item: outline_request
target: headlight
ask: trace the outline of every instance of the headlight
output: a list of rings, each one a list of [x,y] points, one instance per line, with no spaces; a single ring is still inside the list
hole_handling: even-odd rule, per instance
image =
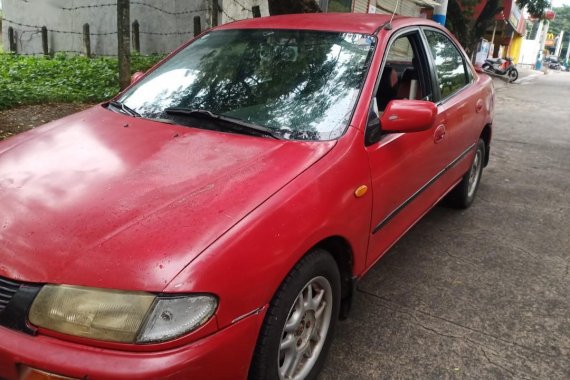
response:
[[[29,315],[30,322],[36,326],[75,336],[107,341],[129,343],[152,343],[172,339],[194,330],[205,323],[214,313],[217,306],[217,299],[210,295],[196,295],[165,297],[143,292],[130,292],[61,285],[45,285],[34,300]]]

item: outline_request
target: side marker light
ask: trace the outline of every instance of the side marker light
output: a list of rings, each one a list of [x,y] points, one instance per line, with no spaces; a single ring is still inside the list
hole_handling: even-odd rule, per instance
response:
[[[368,187],[365,185],[361,185],[356,189],[354,193],[355,197],[359,198],[364,196],[367,192],[368,191]]]

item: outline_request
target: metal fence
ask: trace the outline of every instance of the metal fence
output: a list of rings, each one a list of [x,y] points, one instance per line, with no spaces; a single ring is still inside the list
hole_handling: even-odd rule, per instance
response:
[[[97,20],[83,24],[80,30],[68,30],[52,25],[35,25],[10,19],[7,14],[3,19],[7,36],[7,43],[3,50],[13,54],[30,55],[52,55],[56,52],[84,55],[90,57],[97,55],[113,56],[117,54],[98,54],[93,47],[93,39],[117,35],[119,31],[115,29],[107,30],[101,30]],[[232,2],[231,6],[240,10],[242,15],[246,14],[250,17],[261,17],[261,12],[258,4],[248,8],[242,0],[223,0],[227,7],[222,7],[217,0],[207,0],[207,6],[199,9],[176,11],[168,10],[156,5],[137,0],[131,0],[130,5],[145,8],[147,20],[157,17],[165,17],[173,20],[180,17],[190,21],[188,27],[182,30],[158,31],[153,27],[152,23],[137,19],[133,20],[130,27],[132,52],[141,53],[141,37],[147,36],[167,40],[175,35],[177,43],[202,33],[204,29],[217,24],[218,15],[222,16],[225,21],[235,21],[239,19],[235,14],[231,14],[226,10]],[[71,7],[60,7],[58,11],[68,13],[70,17],[76,17],[78,12],[95,11],[99,8],[110,8],[116,11],[117,1],[108,3],[83,5]],[[56,40],[61,34],[73,38],[73,43],[65,44],[76,48],[62,48],[49,42]],[[117,40],[106,39],[104,43],[109,44]]]

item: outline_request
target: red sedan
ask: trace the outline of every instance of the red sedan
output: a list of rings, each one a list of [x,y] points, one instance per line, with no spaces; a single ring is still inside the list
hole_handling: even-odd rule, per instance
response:
[[[443,198],[463,209],[472,203],[489,156],[494,95],[489,77],[477,73],[457,41],[443,28],[428,20],[373,15],[341,14],[311,14],[254,19],[220,26],[197,37],[133,83],[113,100],[2,142],[0,150],[0,379],[315,379],[332,341],[336,321],[348,314],[354,284],[406,231]]]

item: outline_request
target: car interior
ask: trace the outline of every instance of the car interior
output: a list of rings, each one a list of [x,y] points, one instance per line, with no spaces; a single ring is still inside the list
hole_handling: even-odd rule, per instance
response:
[[[376,96],[378,104],[379,111],[383,111],[390,100],[397,99],[405,99],[418,100],[424,98],[419,73],[420,69],[420,62],[414,46],[416,34],[402,36],[396,39],[390,47]]]
[[[397,99],[424,100],[431,100],[431,95],[430,91],[426,91],[428,80],[427,75],[423,74],[422,67],[426,67],[420,62],[427,62],[425,57],[418,53],[424,50],[417,50],[420,42],[419,35],[417,32],[404,35],[397,38],[390,46],[376,93],[375,101],[372,101],[369,121],[366,136],[366,143],[369,145],[379,140],[383,134],[377,127],[381,116],[390,101]]]

